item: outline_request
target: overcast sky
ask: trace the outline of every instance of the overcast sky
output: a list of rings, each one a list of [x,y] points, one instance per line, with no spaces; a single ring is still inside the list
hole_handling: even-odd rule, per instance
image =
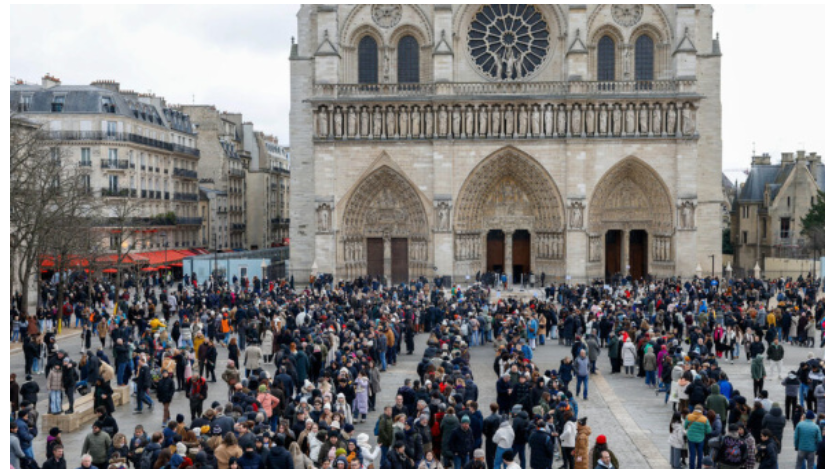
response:
[[[86,84],[99,78],[120,81],[122,88],[155,93],[171,103],[215,104],[221,111],[240,112],[261,130],[279,137],[282,143],[288,144],[289,62],[290,37],[296,35],[296,5],[243,6],[11,6],[11,77],[39,83],[40,77],[48,71],[67,84]],[[748,166],[754,143],[757,153],[770,152],[777,159],[780,152],[801,149],[825,154],[825,63],[821,49],[821,19],[825,14],[824,6],[748,6],[716,5],[715,28],[720,34],[723,55],[723,109],[724,169],[742,169]]]

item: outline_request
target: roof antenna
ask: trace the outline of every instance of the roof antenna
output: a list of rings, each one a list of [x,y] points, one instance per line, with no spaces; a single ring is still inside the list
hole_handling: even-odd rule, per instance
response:
[[[756,141],[752,142],[752,156],[756,156],[756,146],[755,142]]]

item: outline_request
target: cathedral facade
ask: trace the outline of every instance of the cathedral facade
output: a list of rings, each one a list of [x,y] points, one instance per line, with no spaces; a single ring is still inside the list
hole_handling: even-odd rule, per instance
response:
[[[298,14],[298,37],[291,50],[291,120],[292,188],[290,206],[291,272],[300,283],[317,273],[329,273],[342,280],[380,274],[396,285],[418,277],[449,276],[459,284],[481,272],[503,272],[516,281],[532,273],[557,281],[580,281],[614,275],[693,276],[699,269],[709,274],[712,258],[721,259],[721,161],[720,46],[712,31],[713,9],[708,5],[303,5]]]

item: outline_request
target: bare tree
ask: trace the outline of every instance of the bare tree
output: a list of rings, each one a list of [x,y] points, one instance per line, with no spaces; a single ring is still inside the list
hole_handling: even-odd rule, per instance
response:
[[[115,199],[105,207],[106,216],[98,224],[105,227],[100,233],[108,233],[110,248],[115,251],[113,267],[117,268],[115,301],[119,300],[123,286],[123,271],[128,262],[133,251],[147,241],[146,230],[147,225],[152,223],[142,216],[142,206],[139,199],[128,197]]]
[[[64,165],[64,150],[37,124],[12,114],[10,135],[11,173],[11,232],[12,274],[11,285],[13,294],[16,279],[20,283],[25,313],[30,313],[29,286],[33,277],[39,270],[41,260],[48,250],[49,243],[61,235],[61,228],[81,218],[88,218],[93,208],[94,203],[83,173],[77,168]]]

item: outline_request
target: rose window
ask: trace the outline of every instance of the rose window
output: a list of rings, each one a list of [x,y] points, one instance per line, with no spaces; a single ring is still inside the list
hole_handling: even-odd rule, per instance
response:
[[[537,70],[547,57],[550,45],[550,35],[548,25],[542,14],[535,6],[526,5],[503,4],[482,6],[475,15],[470,25],[468,41],[469,52],[476,67],[488,77],[501,80],[516,80],[528,77]]]

